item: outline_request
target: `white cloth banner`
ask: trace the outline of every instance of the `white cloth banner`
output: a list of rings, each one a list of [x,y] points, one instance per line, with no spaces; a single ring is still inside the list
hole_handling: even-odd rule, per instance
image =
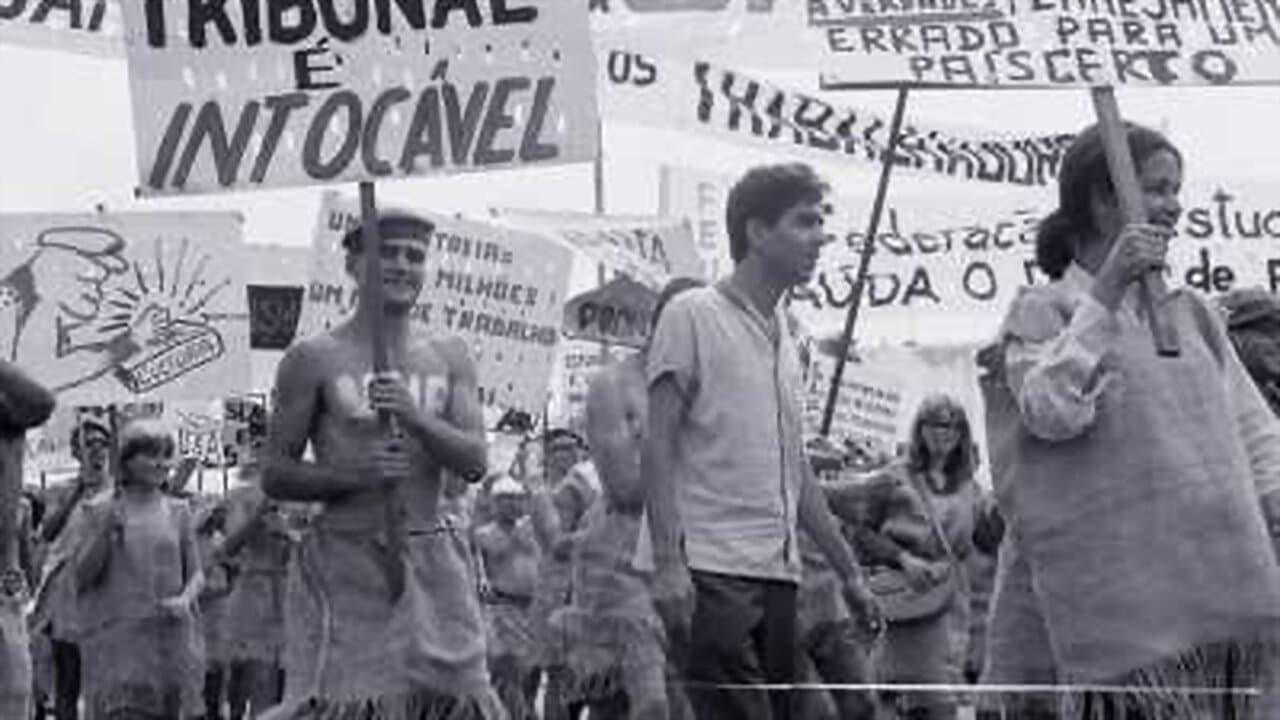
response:
[[[588,161],[597,153],[598,116],[595,97],[595,66],[586,7],[561,0],[522,0],[519,7],[503,2],[377,2],[365,0],[256,4],[160,0],[124,4],[140,192],[152,195],[302,185]]]
[[[689,59],[682,53],[664,53],[645,49],[649,45],[625,36],[606,36],[597,41],[603,114],[610,119],[709,135],[726,142],[740,142],[786,154],[802,152],[816,158],[881,163],[888,148],[890,117],[861,108],[834,105],[812,94],[785,87],[703,59]],[[1074,136],[1070,132],[1023,137],[989,131],[921,125],[907,118],[894,159],[896,167],[966,180],[1036,186],[1053,183],[1063,156]]]
[[[659,217],[635,216],[599,216],[585,213],[499,208],[492,211],[496,219],[504,224],[553,237],[643,284],[658,290],[673,277],[704,277],[705,273],[701,257],[694,246],[691,228],[685,220]]]
[[[891,186],[870,266],[869,280],[856,335],[862,346],[880,343],[977,344],[992,338],[1020,285],[1046,281],[1034,264],[1034,239],[1040,220],[1057,200],[1049,189],[1016,193],[976,192],[982,188],[957,184],[954,195],[916,192],[904,177]],[[1280,282],[1280,185],[1256,182],[1190,178],[1181,193],[1184,210],[1170,253],[1170,286],[1187,286],[1213,295],[1242,287],[1262,287],[1276,293]],[[796,316],[820,336],[840,331],[851,301],[872,198],[871,187],[858,194],[839,187],[827,225],[830,236],[812,283],[792,295],[791,307]],[[699,249],[719,258],[721,272],[727,271],[727,240],[721,219],[731,180],[708,173],[680,168],[666,168],[663,183],[664,207],[671,215],[690,219]]]
[[[104,57],[124,57],[124,26],[121,6],[118,0],[6,0],[0,3],[0,44],[20,45]]]
[[[546,401],[552,367],[561,334],[562,315],[572,263],[572,251],[548,238],[520,230],[453,217],[412,211],[436,224],[427,256],[424,285],[411,316],[435,336],[457,335],[467,341],[477,367],[481,405],[487,409],[517,408],[537,415]],[[360,209],[357,201],[329,191],[324,197],[313,242],[310,280],[304,303],[299,337],[329,328],[355,309],[356,286],[345,270],[345,252],[340,245],[343,234],[359,225]]]
[[[1096,85],[1145,86],[1280,83],[1280,6],[1273,0],[1139,0],[1083,3],[1064,0],[886,0],[809,0],[811,35],[824,52],[823,81],[829,85],[882,85],[888,83],[1077,88]]]
[[[249,324],[243,272],[245,261],[241,218],[233,213],[129,213],[121,214],[0,214],[0,241],[7,245],[0,257],[0,351],[57,393],[60,404],[98,404],[146,399],[209,399],[239,390],[249,373]]]

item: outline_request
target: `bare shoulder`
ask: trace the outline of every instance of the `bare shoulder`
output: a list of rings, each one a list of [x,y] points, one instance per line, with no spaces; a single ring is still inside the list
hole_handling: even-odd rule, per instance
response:
[[[324,333],[299,340],[289,346],[282,359],[277,374],[277,384],[287,381],[292,386],[306,385],[322,377],[331,357],[337,354],[339,347],[338,340],[330,333]]]

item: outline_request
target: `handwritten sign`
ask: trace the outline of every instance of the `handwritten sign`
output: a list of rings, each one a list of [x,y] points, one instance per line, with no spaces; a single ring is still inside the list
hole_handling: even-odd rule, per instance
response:
[[[1077,87],[1096,85],[1217,85],[1280,82],[1280,7],[1269,0],[1136,0],[1121,2],[1083,3],[1058,0],[941,0],[934,2],[815,0],[808,3],[810,22],[826,55],[824,83],[838,85],[898,83],[991,86]]]
[[[295,3],[208,3],[203,0],[151,0],[124,4],[141,194],[174,194],[362,180],[591,160],[597,147],[594,58],[585,6],[560,0],[428,0],[421,2],[299,0]]]
[[[574,297],[564,307],[566,335],[573,338],[638,347],[644,346],[649,336],[652,314],[659,296],[653,290],[625,276],[620,276],[601,287]]]
[[[244,262],[240,217],[229,213],[131,213],[86,215],[26,214],[0,215],[0,346],[3,356],[29,370],[64,403],[89,405],[147,399],[197,399],[217,397],[238,387],[248,375],[249,328],[245,288],[241,278]]]
[[[906,391],[900,378],[891,373],[855,362],[847,364],[842,375],[840,392],[831,427],[831,436],[843,439],[870,440],[880,447],[892,451],[898,441],[902,417],[907,412],[903,402]],[[811,364],[807,380],[807,389],[804,409],[806,430],[811,434],[819,434],[827,396],[834,376],[835,360],[824,355],[818,355]]]
[[[704,271],[700,256],[694,247],[691,230],[685,220],[642,216],[602,216],[584,213],[501,208],[493,210],[495,218],[506,224],[552,236],[652,288],[659,289],[674,277],[703,277]]]
[[[600,60],[602,109],[606,116],[623,121],[704,134],[724,141],[747,144],[784,153],[802,152],[815,158],[881,163],[888,150],[890,120],[885,114],[865,108],[835,105],[813,94],[790,88],[705,60],[681,59],[683,55],[651,52],[648,44],[625,39],[597,43]],[[1061,133],[1021,136],[967,128],[920,124],[907,119],[893,159],[896,167],[965,180],[1039,187],[1053,182],[1073,135]]]
[[[956,192],[948,203],[938,203],[936,195],[918,190],[908,178],[901,178],[886,207],[872,257],[857,337],[863,342],[979,343],[993,337],[1012,299],[1022,285],[1047,282],[1034,261],[1035,234],[1041,219],[1057,200],[1049,190],[994,193],[976,185]],[[1186,286],[1213,295],[1252,285],[1280,292],[1280,188],[1268,183],[1191,178],[1182,191],[1183,214],[1169,256],[1169,286]],[[834,211],[826,224],[830,237],[811,283],[791,294],[790,307],[797,317],[817,332],[834,332],[841,328],[853,297],[871,202],[870,189],[860,193],[841,191],[830,200]],[[671,214],[691,219],[700,246],[727,259],[727,239],[720,219],[732,179],[694,170],[667,168],[664,172],[664,206]]]
[[[120,57],[124,55],[124,28],[122,10],[118,0],[8,0],[0,3],[0,42],[105,57]]]
[[[572,265],[572,252],[549,238],[509,228],[425,212],[415,213],[436,224],[426,260],[424,286],[410,316],[439,337],[458,335],[469,342],[479,378],[481,403],[487,408],[516,408],[537,414],[545,402],[551,370],[561,333],[562,311]],[[343,234],[359,225],[359,203],[332,193],[325,194],[313,243],[311,279],[304,297],[302,334],[325,330],[354,310],[357,289],[344,268],[345,253],[340,244]]]
[[[553,374],[547,407],[547,416],[550,427],[565,427],[585,436],[586,410],[586,399],[591,380],[604,368],[619,360],[632,351],[618,347],[611,347],[608,352],[602,352],[601,346],[594,341],[567,339],[561,343]]]

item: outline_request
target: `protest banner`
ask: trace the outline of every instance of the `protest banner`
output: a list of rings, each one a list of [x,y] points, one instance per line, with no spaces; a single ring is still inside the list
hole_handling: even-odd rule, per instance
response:
[[[196,402],[165,403],[164,421],[174,430],[178,458],[192,458],[202,467],[224,467],[234,464],[233,459],[226,450],[224,440],[224,400],[219,399]]]
[[[692,232],[686,221],[659,217],[637,216],[612,216],[570,212],[504,208],[496,208],[491,211],[495,219],[506,225],[550,236],[584,252],[595,260],[654,289],[659,289],[673,277],[704,277],[703,265],[693,242]]]
[[[545,402],[550,372],[561,333],[562,311],[572,264],[572,251],[549,238],[516,229],[431,213],[412,211],[436,224],[426,261],[424,284],[411,316],[435,336],[462,336],[471,348],[479,379],[481,404],[487,408],[515,408],[538,413]],[[341,236],[359,224],[359,203],[331,192],[324,194],[312,248],[310,278],[304,303],[299,335],[325,330],[355,309],[356,287],[345,271]]]
[[[0,44],[11,44],[71,52],[101,57],[124,57],[124,27],[121,6],[118,0],[6,0],[0,3]]]
[[[141,194],[156,195],[352,181],[411,175],[451,173],[592,160],[598,147],[594,57],[585,5],[557,0],[433,0],[399,3],[351,0],[339,8],[327,0],[301,0],[289,3],[207,3],[202,0],[153,0],[124,5]]]
[[[618,277],[601,287],[576,296],[565,305],[564,324],[567,336],[572,338],[641,348],[649,337],[652,317],[658,298],[657,292],[623,275]]]
[[[0,240],[6,247],[0,258],[0,353],[30,371],[41,383],[54,390],[60,403],[85,405],[148,400],[204,399],[218,397],[241,386],[249,372],[249,325],[243,277],[244,256],[241,219],[234,213],[174,213],[0,214]]]
[[[908,181],[900,180],[897,193],[890,199],[875,244],[868,277],[865,311],[857,334],[859,343],[980,343],[992,337],[1020,286],[1046,281],[1034,263],[1034,239],[1040,220],[1057,200],[1050,191],[1027,191],[1016,196],[958,184],[953,194],[941,200],[937,194],[917,192]],[[1183,213],[1169,256],[1168,284],[1215,295],[1240,287],[1262,287],[1274,293],[1280,290],[1280,187],[1265,182],[1190,178],[1182,190]],[[865,194],[838,187],[827,226],[830,236],[811,284],[792,293],[789,305],[796,316],[816,333],[832,333],[841,327],[853,293],[869,202]],[[727,257],[727,239],[720,219],[731,180],[704,172],[669,166],[664,170],[663,205],[671,215],[690,219],[700,244]]]
[[[923,347],[897,345],[860,351],[845,367],[829,437],[838,441],[860,441],[889,456],[909,442],[915,416],[922,402],[929,396],[941,393],[950,397],[965,410],[979,461],[975,479],[981,487],[991,487],[986,448],[985,407],[978,383],[979,370],[975,359],[977,347],[968,345]],[[830,355],[815,354],[808,373],[805,411],[806,432],[812,435],[818,433],[835,363]]]
[[[1274,83],[1280,81],[1280,6],[1271,0],[1139,0],[1075,2],[1068,0],[815,0],[807,3],[811,24],[810,40],[819,43],[824,54],[822,79],[825,87],[898,84],[1044,87],[1208,85]]]
[[[882,163],[888,152],[890,119],[882,113],[860,108],[837,106],[810,93],[787,88],[711,62],[646,50],[646,44],[624,39],[598,42],[602,111],[608,118],[710,135],[724,141],[746,143],[784,153],[802,151],[816,158]],[[1038,186],[1053,183],[1072,134],[1053,133],[1028,137],[955,127],[927,126],[907,120],[892,158],[895,167],[973,181]]]
[[[587,393],[591,381],[600,370],[616,362],[632,351],[625,348],[611,348],[609,352],[602,353],[600,345],[594,341],[567,339],[561,343],[552,377],[547,407],[547,420],[550,427],[564,427],[585,436],[586,408]]]
[[[834,439],[868,440],[891,456],[900,438],[899,428],[906,410],[903,406],[905,390],[900,378],[892,373],[858,362],[850,362],[842,376],[839,398],[829,435]],[[807,376],[804,415],[806,432],[813,435],[819,434],[828,390],[833,380],[835,360],[827,355],[818,355],[812,359]]]

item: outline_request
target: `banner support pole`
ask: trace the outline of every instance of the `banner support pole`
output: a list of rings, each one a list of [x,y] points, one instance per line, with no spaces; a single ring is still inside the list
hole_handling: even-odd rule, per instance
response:
[[[1126,223],[1145,223],[1149,221],[1123,121],[1120,114],[1114,90],[1111,86],[1096,86],[1090,92],[1097,117],[1112,182],[1124,219]],[[1161,271],[1155,270],[1142,277],[1139,286],[1139,301],[1148,320],[1156,351],[1160,357],[1176,357],[1180,355],[1180,341],[1176,327],[1162,302],[1167,297],[1167,289]]]
[[[381,266],[381,248],[382,240],[379,227],[374,182],[362,181],[359,186],[361,212],[362,252],[365,261],[361,289],[361,302],[369,304],[368,317],[371,332],[373,368],[375,376],[390,370],[385,334],[385,307]],[[388,488],[383,499],[387,538],[387,556],[386,570],[393,600],[398,599],[404,591],[406,571],[403,564],[406,544],[405,529],[399,511],[397,494],[394,488]],[[381,410],[378,418],[379,428],[384,437],[398,433],[389,413]]]
[[[899,85],[894,111],[891,122],[888,142],[882,158],[881,169],[868,226],[859,260],[859,265],[851,303],[839,342],[835,368],[825,403],[820,432],[824,437],[829,435],[840,387],[865,290],[871,257],[874,250],[876,236],[884,206],[901,129],[908,93],[907,85]]]

